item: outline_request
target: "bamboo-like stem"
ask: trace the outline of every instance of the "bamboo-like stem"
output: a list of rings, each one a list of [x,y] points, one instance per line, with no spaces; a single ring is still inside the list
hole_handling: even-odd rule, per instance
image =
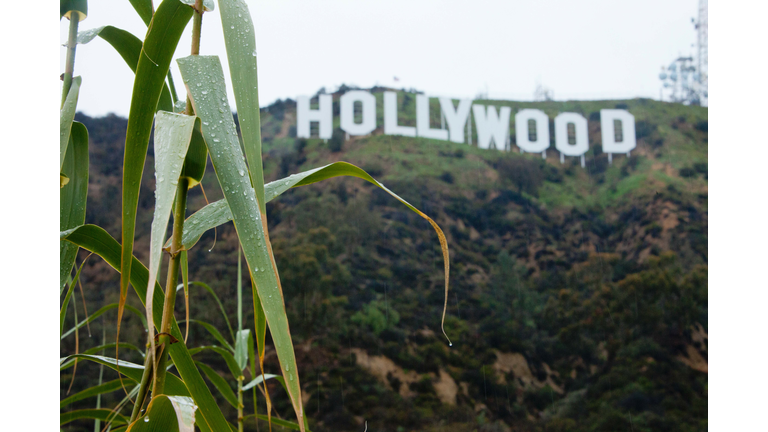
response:
[[[175,87],[171,71],[169,70],[167,77],[168,79],[169,87],[172,99],[172,102],[175,104],[178,100],[178,98]]]
[[[152,375],[152,357],[149,352],[151,345],[147,344],[146,348],[147,352],[145,356],[144,371],[143,373],[139,391],[135,405],[134,405],[130,420],[131,424],[140,416],[142,407],[146,399],[149,389],[149,385]]]
[[[61,106],[63,107],[65,101],[71,86],[74,70],[77,37],[79,21],[79,14],[77,11],[73,11],[70,15],[70,20],[67,47],[67,52],[65,70],[63,80],[63,84]]]
[[[184,220],[186,215],[186,204],[189,181],[187,177],[181,177],[178,183],[174,211],[174,223],[171,244],[171,256],[168,271],[162,322],[160,332],[157,362],[155,369],[155,380],[152,391],[153,396],[163,394],[165,381],[167,359],[170,343],[170,327],[173,317],[180,262],[180,254],[182,247],[182,237]],[[203,8],[202,0],[196,0],[194,8],[191,55],[198,55],[200,42]],[[195,115],[188,95],[187,99],[186,114]]]
[[[163,394],[168,352],[169,353],[171,324],[173,320],[179,269],[180,269],[180,253],[183,246],[182,241],[183,226],[186,214],[187,193],[189,182],[188,177],[181,177],[178,182],[174,211],[174,221],[170,252],[171,256],[168,270],[165,297],[162,320],[158,342],[160,346],[155,373],[155,379],[152,394],[156,395]]]
[[[238,385],[238,408],[237,406],[238,414],[238,432],[243,432],[244,423],[243,410],[244,406],[243,399],[243,384],[244,376],[240,375],[237,379]]]

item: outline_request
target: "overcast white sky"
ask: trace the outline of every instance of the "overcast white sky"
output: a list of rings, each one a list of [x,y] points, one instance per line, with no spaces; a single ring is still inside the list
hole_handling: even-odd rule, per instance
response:
[[[260,100],[263,107],[278,99],[314,93],[321,87],[332,89],[343,83],[365,87],[379,85],[420,89],[432,96],[472,97],[486,90],[491,98],[530,100],[538,81],[554,91],[555,99],[592,99],[634,97],[659,97],[658,70],[681,54],[694,54],[695,32],[690,18],[697,16],[697,0],[660,1],[573,0],[503,1],[369,0],[293,0],[283,1],[247,0],[255,25],[258,54]],[[99,38],[78,47],[74,74],[84,77],[78,108],[92,117],[111,112],[128,115],[133,75],[120,56],[104,41]],[[88,17],[80,26],[81,31],[108,24],[123,28],[143,39],[146,27],[127,1],[90,0]],[[204,15],[201,54],[222,56],[223,67],[228,74],[219,10]],[[189,55],[191,23],[177,48],[176,58]],[[171,66],[181,98],[185,92],[174,60]],[[66,42],[68,19],[60,21],[60,42]],[[61,48],[61,68],[63,72],[65,51]]]

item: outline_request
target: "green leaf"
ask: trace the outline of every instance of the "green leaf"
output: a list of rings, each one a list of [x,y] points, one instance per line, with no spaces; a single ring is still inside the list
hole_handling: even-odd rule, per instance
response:
[[[63,408],[77,401],[100,395],[100,394],[109,393],[121,389],[122,387],[120,380],[116,379],[84,390],[66,398],[60,402],[60,408]]]
[[[154,216],[151,227],[149,263],[149,277],[147,289],[146,308],[147,320],[151,322],[153,314],[153,300],[154,290],[150,288],[155,285],[162,260],[162,248],[168,226],[183,162],[188,148],[196,118],[189,116],[161,111],[156,115],[154,139],[156,181]],[[154,326],[148,326],[151,349],[150,353],[155,353]]]
[[[186,250],[190,250],[200,239],[203,234],[210,229],[232,220],[232,214],[225,199],[223,199],[207,205],[193,214],[185,220],[182,236],[182,244]],[[171,245],[167,242],[166,247]]]
[[[227,401],[236,409],[238,405],[237,397],[232,389],[224,378],[217,372],[207,365],[198,361],[194,361],[203,372]]]
[[[301,430],[301,427],[296,423],[280,419],[274,418],[271,418],[271,423],[278,426],[292,430]],[[253,418],[255,417],[261,420],[266,421],[270,421],[270,419],[267,415],[257,414],[251,414],[243,417],[244,419]],[[312,432],[308,428],[304,427],[306,432]]]
[[[247,170],[231,113],[226,101],[226,89],[220,62],[217,56],[190,56],[177,61],[196,113],[203,123],[202,131],[219,181],[223,188],[254,284],[254,296],[258,295],[261,301],[283,373],[288,383],[288,394],[300,423],[304,417],[301,398],[301,391],[293,346],[287,319],[282,290],[267,235],[266,214],[260,213],[255,191],[245,174]]]
[[[136,420],[128,427],[127,432],[194,432],[196,406],[192,398],[180,396],[154,395],[146,410],[146,414]]]
[[[91,348],[82,352],[82,354],[94,354],[102,352],[111,348],[115,348],[115,342],[111,342],[106,344],[100,345],[96,347]],[[120,342],[119,344],[121,348],[125,348],[134,350],[144,358],[144,352],[135,345],[123,342]]]
[[[239,367],[234,357],[231,352],[224,348],[214,345],[206,346],[189,349],[190,355],[194,355],[200,352],[208,350],[213,351],[219,354],[225,361],[231,373],[236,378],[240,372],[238,369]]]
[[[60,18],[65,17],[70,19],[72,10],[79,14],[79,21],[83,21],[87,16],[88,11],[87,4],[87,0],[60,0]]]
[[[244,0],[220,1],[220,12],[231,78],[237,109],[238,118],[252,185],[255,190],[261,213],[265,213],[264,186],[263,170],[261,154],[260,109],[258,94],[258,84],[255,33],[250,12]]]
[[[159,6],[149,27],[137,65],[126,133],[122,185],[122,246],[120,268],[121,273],[120,294],[120,307],[118,311],[117,335],[119,336],[122,307],[125,303],[132,267],[135,226],[140,186],[154,115],[171,61],[182,33],[193,13],[192,9],[176,0],[164,0]],[[142,289],[134,285],[134,289]]]
[[[186,344],[188,336],[189,326],[189,286],[188,263],[188,256],[186,250],[182,250],[180,254],[180,263],[182,275],[182,282],[181,287],[183,288],[185,300],[185,328],[184,343]],[[178,286],[177,289],[178,292]]]
[[[79,329],[91,322],[109,310],[118,308],[118,303],[112,303],[101,308],[95,312],[91,314],[85,319],[81,321],[74,327],[70,329],[61,336],[61,340],[62,340],[71,334],[75,332],[76,329]],[[141,319],[145,329],[147,325],[145,317],[143,313],[136,308],[130,305],[125,305],[126,309],[135,314]]]
[[[430,223],[437,234],[440,243],[444,261],[445,287],[445,296],[441,327],[444,333],[444,325],[448,294],[450,265],[449,255],[446,238],[439,226],[429,217],[380,183],[359,167],[346,162],[336,162],[325,166],[289,176],[289,177],[268,183],[265,187],[265,198],[268,202],[293,187],[300,187],[338,176],[350,176],[363,179],[379,187]],[[232,212],[227,210],[228,206],[222,203],[226,198],[210,204],[189,217],[185,223],[185,231],[182,235],[182,241],[186,249],[190,249],[200,238],[204,232],[232,219]]]
[[[142,19],[148,27],[152,19],[153,13],[153,7],[152,0],[129,0],[133,7]]]
[[[63,334],[63,329],[68,305],[71,297],[74,291],[74,287],[76,286],[80,276],[80,274],[87,260],[87,257],[81,264],[74,278],[71,282],[65,298],[62,303],[60,311],[60,336],[62,332]],[[75,321],[77,320],[77,316],[75,316]]]
[[[215,327],[209,323],[200,320],[190,319],[189,321],[192,323],[200,324],[220,343],[231,352],[234,353],[235,351],[231,344],[227,341]]]
[[[89,174],[88,135],[87,129],[82,123],[74,122],[71,128],[69,151],[65,157],[61,172],[71,179],[64,187],[60,188],[60,231],[67,230],[83,224],[85,220]],[[75,263],[78,247],[66,242],[60,242],[60,290],[64,287]]]
[[[244,371],[247,366],[248,358],[248,340],[250,336],[250,330],[238,330],[237,335],[235,346],[235,358],[238,365],[240,372]]]
[[[217,431],[225,430],[229,427],[226,420],[216,404],[215,400],[196,367],[184,343],[170,344],[170,355],[190,394],[198,405],[202,416],[210,429]],[[100,227],[93,225],[86,225],[60,233],[60,238],[74,243],[101,256],[109,265],[119,271],[121,249],[119,243]],[[148,270],[138,259],[132,257],[133,270],[129,280],[140,300],[145,302],[148,277]],[[154,291],[161,294],[154,296],[154,307],[155,313],[153,319],[156,326],[160,326],[162,319],[162,312],[164,300],[160,286],[156,282]],[[182,337],[175,318],[172,322],[171,334],[179,341]],[[171,381],[168,377],[173,374],[166,374],[166,391]]]
[[[243,386],[243,391],[245,391],[251,389],[251,388],[256,386],[266,380],[278,377],[278,375],[270,374],[264,374],[258,376],[247,384]]]
[[[233,331],[230,323],[229,318],[218,296],[212,288],[207,284],[203,282],[199,281],[190,282],[190,285],[195,285],[203,288],[213,297],[217,304],[224,320],[227,325],[230,335],[233,341],[235,340],[235,335]]]
[[[131,70],[135,73],[137,68],[143,44],[141,40],[129,32],[113,26],[103,26],[79,32],[77,38],[77,44],[82,45],[87,44],[93,40],[96,36],[100,37],[112,46],[124,60]],[[168,87],[164,82],[160,98],[157,104],[157,109],[165,111],[173,111],[173,106],[170,92]]]
[[[193,188],[201,182],[206,170],[208,154],[206,146],[198,125],[194,129],[191,142],[187,154],[181,176],[189,178],[189,189]]]
[[[85,409],[81,410],[76,410],[63,413],[60,414],[60,425],[63,425],[79,419],[96,419],[104,421],[111,420],[111,423],[115,425],[120,425],[128,423],[128,419],[118,413],[114,413],[109,409]]]
[[[122,360],[116,362],[114,358],[97,355],[87,354],[76,354],[60,359],[61,369],[64,370],[71,366],[72,362],[69,360],[79,359],[83,359],[95,362],[109,367],[118,372],[118,365],[120,373],[137,383],[139,383],[143,374],[144,366]],[[165,390],[168,395],[176,395],[189,396],[190,394],[182,380],[174,374],[166,373],[166,379]]]
[[[63,105],[60,111],[60,172],[64,172],[64,161],[70,139],[70,135],[76,111],[78,98],[82,80],[79,76],[73,78],[72,83]]]

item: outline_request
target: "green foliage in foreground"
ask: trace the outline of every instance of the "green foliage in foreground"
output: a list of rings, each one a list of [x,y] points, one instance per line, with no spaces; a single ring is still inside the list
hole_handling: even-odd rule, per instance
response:
[[[199,430],[217,430],[207,424],[220,418],[222,429],[267,430],[270,419],[274,430],[353,431],[368,430],[487,431],[704,430],[707,426],[707,134],[705,109],[637,100],[609,102],[488,103],[541,108],[550,114],[572,109],[585,115],[595,129],[594,112],[626,103],[638,121],[638,149],[630,158],[616,157],[611,165],[593,142],[585,168],[538,156],[479,150],[472,146],[374,134],[349,140],[300,140],[290,135],[296,105],[282,100],[260,111],[266,224],[282,286],[301,385],[305,424],[299,424],[253,285],[238,272],[239,240],[223,185],[214,174],[202,178],[208,200],[197,187],[189,190],[181,241],[188,259],[173,293],[189,289],[189,311],[177,302],[173,338],[164,393],[194,397]],[[122,247],[113,237],[121,234],[120,202],[122,155],[128,121],[114,116],[94,120],[79,114],[74,119],[89,130],[90,183],[85,219],[90,224],[64,235],[87,249],[107,248],[84,263],[85,251],[76,259],[89,313],[97,320],[85,319],[79,287],[71,286],[62,342],[62,358],[78,352],[91,357],[80,357],[75,378],[74,357],[64,361],[61,376],[62,421],[73,430],[93,430],[93,419],[113,420],[112,430],[125,430],[132,409],[122,387],[136,400],[145,369],[146,323],[142,323],[156,180],[149,169],[140,180],[134,255],[130,280],[137,295],[128,294],[120,348],[121,365],[122,384],[114,363],[115,345],[83,336],[107,328],[107,341],[114,336]],[[446,329],[454,340],[449,350],[437,327],[442,311],[442,251],[422,218],[398,205],[377,183],[337,177],[322,187],[298,182],[339,158],[353,162],[440,222],[451,245],[453,268]],[[160,329],[167,290],[156,284],[152,319]],[[251,185],[256,184],[244,134],[242,140]],[[146,155],[148,166],[155,166],[155,143]],[[89,231],[98,242],[85,247],[86,235]]]
[[[81,264],[73,280],[70,276],[78,246],[98,255],[120,273],[114,364],[120,385],[133,407],[129,417],[121,415],[125,399],[107,416],[103,408],[62,415],[62,424],[82,418],[96,419],[95,429],[105,420],[108,428],[125,424],[128,431],[150,430],[225,431],[231,427],[202,377],[200,370],[237,412],[237,430],[244,430],[243,375],[247,367],[252,378],[254,419],[260,419],[255,391],[259,377],[266,404],[266,418],[271,429],[273,411],[264,369],[267,328],[281,366],[281,376],[270,375],[282,384],[295,413],[295,424],[278,418],[281,425],[293,425],[303,432],[309,429],[281,284],[269,237],[261,154],[260,115],[257,92],[254,29],[247,6],[242,0],[222,0],[221,16],[238,110],[242,115],[242,146],[226,96],[226,83],[218,56],[198,56],[203,12],[213,10],[212,1],[164,0],[155,11],[150,1],[131,2],[149,28],[143,41],[111,25],[78,33],[79,22],[86,18],[87,3],[61,0],[61,16],[70,19],[61,113],[60,175],[62,192],[61,227],[61,293],[66,292],[59,317],[63,334],[68,308],[85,262]],[[122,170],[122,210],[120,214],[122,244],[117,243],[105,230],[95,225],[84,225],[88,180],[88,135],[84,125],[73,121],[82,80],[73,76],[76,45],[90,42],[97,34],[112,45],[135,73],[130,111],[127,123]],[[241,266],[238,262],[238,330],[231,345],[211,324],[189,318],[189,251],[193,245],[183,243],[189,190],[202,180],[208,153],[226,200],[217,209],[227,211],[227,218],[215,220],[212,229],[232,219],[252,284],[255,339],[242,325]],[[219,374],[205,363],[193,360],[175,318],[176,292],[183,288],[187,313],[186,324],[201,323],[227,350],[217,351],[225,359],[237,382],[237,396]],[[134,255],[141,182],[153,125],[156,187],[150,242],[149,270]],[[147,334],[143,367],[119,361],[120,331],[130,285],[146,310]],[[443,232],[433,220],[380,184],[364,171],[349,164],[336,164],[299,175],[294,183],[286,179],[271,199],[290,188],[340,175],[353,175],[371,181],[428,221],[437,232],[444,264],[444,323],[447,304],[449,269],[447,243]],[[178,60],[188,97],[182,113],[170,113],[170,97],[177,98],[170,72],[170,62],[189,20],[193,19],[191,56]],[[159,285],[163,250],[169,255],[165,290]],[[129,394],[122,376],[125,368],[141,374],[128,377],[137,384]],[[80,355],[63,357],[64,367],[73,366],[73,378]],[[80,391],[78,395],[97,395],[100,408],[102,391]],[[171,214],[173,218],[172,236],[165,243]],[[74,327],[77,353],[80,325]],[[257,354],[262,374],[257,377],[255,367]],[[104,389],[101,379],[94,389]],[[168,371],[173,366],[179,377]],[[179,271],[183,282],[177,286]],[[104,343],[97,351],[108,348]]]

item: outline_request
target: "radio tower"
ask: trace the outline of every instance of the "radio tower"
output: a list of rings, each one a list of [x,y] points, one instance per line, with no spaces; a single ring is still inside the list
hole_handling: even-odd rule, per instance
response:
[[[698,59],[698,91],[700,95],[702,105],[708,106],[708,0],[699,0],[698,17],[698,22],[694,25],[697,31]]]

